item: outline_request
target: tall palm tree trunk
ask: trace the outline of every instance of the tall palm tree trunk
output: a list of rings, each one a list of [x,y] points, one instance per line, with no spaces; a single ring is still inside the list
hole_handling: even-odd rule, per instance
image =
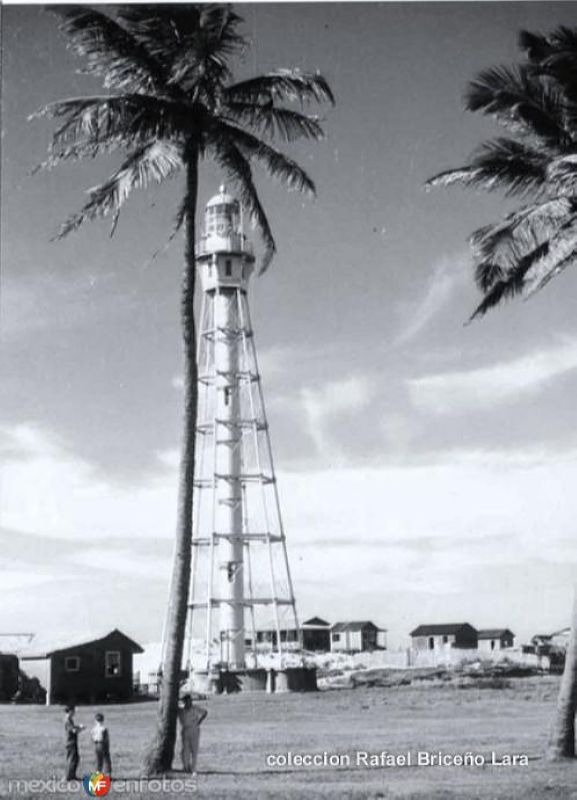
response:
[[[166,646],[156,732],[144,758],[143,770],[146,775],[155,775],[165,773],[171,769],[175,749],[178,697],[186,624],[192,553],[192,515],[195,461],[195,443],[198,395],[197,385],[196,332],[194,312],[194,302],[196,275],[195,252],[195,219],[198,185],[198,150],[191,147],[186,159],[186,180],[185,265],[183,277],[181,303],[181,316],[184,353],[184,425],[179,478],[176,542],[166,630]]]
[[[577,709],[577,587],[575,587],[574,594],[570,637],[566,652],[565,663],[560,690],[557,701],[557,706],[550,736],[547,755],[550,760],[557,760],[575,757],[575,717]]]

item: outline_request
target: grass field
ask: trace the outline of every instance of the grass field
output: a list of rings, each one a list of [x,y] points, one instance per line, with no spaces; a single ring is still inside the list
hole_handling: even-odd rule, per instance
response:
[[[577,762],[550,765],[542,757],[557,688],[557,678],[543,677],[513,680],[508,688],[460,689],[450,685],[327,691],[314,694],[271,696],[265,694],[210,698],[205,704],[210,714],[202,728],[196,796],[217,800],[221,798],[414,798],[458,800],[577,800]],[[64,774],[62,714],[59,708],[2,705],[0,709],[0,785],[6,797],[8,779],[45,779]],[[119,779],[138,779],[140,755],[154,725],[155,707],[153,703],[103,708],[111,733],[114,776]],[[432,767],[428,766],[368,767],[355,765],[355,751],[378,753],[384,750],[394,754],[419,751],[482,754],[489,759],[491,752],[527,754],[528,766]],[[351,764],[347,767],[273,767],[267,764],[267,755],[289,753],[350,754]],[[92,762],[88,733],[81,734],[81,775],[91,770]],[[89,726],[96,708],[79,707],[76,720]],[[182,796],[174,792],[143,791],[141,797]],[[16,794],[12,797],[48,797],[47,793]],[[122,796],[114,788],[108,796]],[[175,770],[174,779],[186,777]],[[81,787],[76,795],[87,797]]]

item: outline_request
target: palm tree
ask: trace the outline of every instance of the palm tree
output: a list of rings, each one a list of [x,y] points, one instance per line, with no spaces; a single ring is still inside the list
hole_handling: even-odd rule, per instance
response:
[[[105,12],[80,5],[55,8],[71,49],[85,60],[83,72],[103,79],[105,94],[65,99],[48,105],[38,113],[59,120],[44,168],[123,150],[125,156],[113,175],[90,191],[87,203],[62,224],[57,239],[76,230],[86,221],[110,215],[114,232],[121,208],[134,189],[143,189],[183,171],[185,188],[175,221],[175,230],[184,227],[185,248],[180,312],[184,350],[184,425],[179,480],[176,544],[167,621],[167,644],[156,734],[145,756],[144,769],[148,775],[165,773],[171,768],[176,732],[176,716],[191,566],[191,540],[197,394],[196,336],[193,303],[195,291],[195,219],[200,159],[212,158],[236,186],[244,207],[264,238],[263,271],[276,250],[272,230],[257,193],[252,168],[255,163],[289,187],[313,195],[315,190],[312,180],[300,166],[269,143],[275,136],[287,142],[302,138],[320,140],[324,134],[318,118],[304,111],[308,102],[335,102],[325,78],[293,69],[281,69],[234,83],[229,61],[243,52],[249,44],[238,30],[242,20],[229,6],[208,4],[156,5],[110,6]]]
[[[507,196],[521,198],[521,205],[498,222],[484,226],[472,234],[471,241],[476,283],[484,296],[470,318],[481,316],[503,301],[516,296],[527,297],[545,287],[551,280],[577,261],[577,31],[561,27],[548,36],[521,31],[518,45],[525,54],[524,60],[514,68],[496,67],[481,73],[469,85],[465,98],[466,109],[493,117],[509,135],[484,142],[463,167],[442,172],[428,181],[427,187],[461,184],[468,187],[504,191]],[[575,758],[575,717],[577,709],[577,604],[573,610],[571,639],[567,649],[564,671],[547,753],[551,759]]]

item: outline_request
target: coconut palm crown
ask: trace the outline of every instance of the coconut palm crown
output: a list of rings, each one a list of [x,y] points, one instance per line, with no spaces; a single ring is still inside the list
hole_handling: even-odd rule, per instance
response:
[[[242,20],[229,6],[202,4],[108,6],[106,12],[83,6],[55,7],[71,49],[85,60],[83,72],[103,79],[105,94],[65,99],[48,105],[38,113],[58,121],[47,160],[39,166],[48,170],[58,164],[123,151],[123,161],[109,178],[89,191],[87,203],[64,222],[56,238],[65,237],[89,220],[111,215],[113,233],[122,207],[134,189],[147,188],[182,171],[185,177],[183,197],[175,219],[175,231],[183,226],[185,245],[181,303],[183,350],[184,415],[178,491],[176,542],[165,632],[166,646],[156,732],[146,753],[143,766],[146,775],[169,772],[173,758],[192,553],[192,517],[197,406],[196,332],[194,319],[196,214],[199,160],[211,157],[235,186],[246,211],[262,235],[265,250],[261,269],[265,269],[275,251],[275,241],[253,179],[254,164],[293,189],[313,195],[315,186],[304,170],[270,143],[275,137],[287,142],[303,138],[318,140],[324,135],[319,118],[304,112],[309,103],[335,102],[327,81],[320,75],[293,69],[281,69],[235,83],[229,61],[243,53],[248,43],[238,30]]]
[[[471,237],[477,284],[485,296],[471,317],[482,315],[505,299],[518,295],[526,297],[539,290],[577,260],[577,31],[561,27],[548,36],[522,31],[518,42],[526,60],[514,68],[499,67],[487,70],[470,83],[465,99],[466,109],[493,117],[510,135],[485,142],[472,156],[465,166],[440,173],[428,182],[429,187],[457,184],[489,190],[501,189],[509,196],[522,198],[523,204],[499,222],[480,228]],[[577,697],[577,594],[576,590],[570,637],[566,652],[564,670],[548,744],[548,757],[553,760],[575,758]]]
[[[137,5],[113,8],[113,16],[84,6],[59,7],[53,10],[63,18],[61,26],[73,51],[85,59],[82,73],[102,78],[107,94],[66,99],[49,104],[33,116],[47,116],[61,121],[53,135],[49,157],[40,167],[49,169],[62,162],[88,158],[122,149],[127,156],[108,180],[90,190],[87,203],[64,222],[57,236],[62,237],[79,228],[86,220],[112,215],[114,231],[120,210],[133,190],[169,178],[197,158],[213,158],[238,188],[242,202],[264,238],[265,252],[262,268],[267,266],[276,248],[272,232],[255,187],[252,170],[254,163],[292,188],[312,195],[316,191],[312,180],[299,165],[268,143],[275,137],[287,141],[324,138],[319,118],[303,112],[302,106],[312,101],[335,103],[331,90],[323,76],[294,69],[280,69],[235,84],[229,64],[232,57],[241,55],[249,43],[237,30],[242,20],[227,5]],[[175,220],[179,228],[194,209],[185,195]],[[298,109],[281,105],[298,102]]]
[[[482,315],[505,299],[518,295],[527,297],[539,290],[577,259],[577,31],[561,27],[548,37],[523,31],[519,38],[519,46],[525,54],[524,60],[514,68],[496,67],[482,72],[469,84],[465,97],[465,109],[492,117],[508,134],[483,143],[472,155],[465,166],[440,173],[427,182],[427,188],[457,184],[487,190],[502,190],[507,196],[521,198],[521,205],[498,222],[481,227],[471,237],[476,282],[484,297],[471,318]]]

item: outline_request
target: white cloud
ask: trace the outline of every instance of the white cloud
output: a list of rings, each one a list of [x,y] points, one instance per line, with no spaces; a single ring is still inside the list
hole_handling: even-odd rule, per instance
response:
[[[577,501],[573,488],[577,482],[577,452],[558,453],[535,450],[514,452],[480,451],[447,453],[426,463],[357,469],[339,468],[277,475],[293,580],[300,607],[335,619],[361,613],[405,632],[397,607],[386,606],[391,597],[400,598],[408,626],[417,623],[426,597],[427,614],[450,617],[454,603],[466,603],[473,577],[478,581],[475,609],[509,591],[506,625],[517,627],[528,615],[539,625],[543,595],[554,579],[561,585],[564,571],[577,563],[577,547],[572,544]],[[93,585],[84,585],[80,577],[103,569],[119,577],[110,578],[123,608],[133,607],[129,578],[158,578],[159,587],[168,580],[170,544],[160,558],[139,550],[136,537],[172,538],[176,495],[175,465],[168,452],[163,455],[167,468],[159,478],[136,487],[111,487],[53,436],[31,425],[4,432],[5,483],[2,507],[5,524],[17,530],[70,540],[71,550],[57,560],[58,580],[77,580],[78,603],[88,602]],[[371,398],[371,387],[351,380],[322,386],[308,397],[321,419],[355,410]],[[11,563],[11,618],[29,623],[29,604],[17,594],[54,578],[54,568],[38,568],[37,552],[28,567],[25,548],[17,563]],[[62,601],[56,582],[42,594],[46,606],[57,610]],[[564,594],[557,588],[553,608],[549,606],[547,620],[563,613]],[[94,536],[110,538],[105,553],[93,543]],[[504,569],[511,580],[506,591],[501,585]],[[538,564],[544,564],[543,588],[539,582]],[[125,539],[133,536],[134,550]],[[116,545],[114,537],[127,537]]]
[[[139,487],[125,487],[113,485],[96,476],[90,464],[69,451],[64,443],[42,428],[30,425],[20,425],[10,429],[5,428],[0,431],[0,450],[4,457],[2,476],[2,495],[1,504],[3,525],[8,528],[60,538],[81,539],[122,536],[130,537],[145,536],[164,538],[172,536],[175,522],[176,483],[170,474],[151,479]]]
[[[403,344],[414,339],[445,306],[458,286],[468,280],[469,276],[463,265],[467,263],[467,258],[463,256],[452,260],[447,259],[439,261],[435,264],[424,293],[421,298],[412,303],[401,305],[403,317],[403,328],[396,339],[395,344]]]
[[[318,454],[339,459],[342,455],[341,448],[337,440],[331,436],[331,426],[335,419],[340,415],[356,411],[366,406],[373,396],[373,388],[367,377],[353,377],[344,380],[328,382],[317,388],[302,388],[300,392],[300,401],[305,414],[309,433],[317,448]]]
[[[536,394],[553,380],[577,368],[577,340],[569,340],[552,350],[538,351],[514,360],[498,363],[493,366],[460,372],[448,372],[409,379],[408,387],[412,403],[418,408],[437,415],[452,414],[517,401],[520,394]]]

